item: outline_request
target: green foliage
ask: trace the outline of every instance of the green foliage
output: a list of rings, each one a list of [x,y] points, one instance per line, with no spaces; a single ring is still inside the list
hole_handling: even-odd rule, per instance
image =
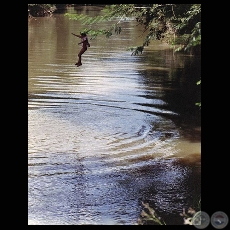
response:
[[[160,40],[169,44],[171,44],[175,51],[189,51],[196,46],[201,45],[201,4],[116,4],[112,5],[106,5],[101,11],[101,15],[95,17],[91,17],[83,14],[75,14],[65,13],[71,19],[82,21],[82,24],[89,26],[86,30],[93,39],[102,34],[108,38],[114,34],[120,34],[122,30],[120,23],[128,18],[134,18],[137,22],[139,24],[143,26],[143,33],[148,32],[141,46],[137,46],[135,51],[134,47],[128,48],[132,51],[132,55],[141,54],[145,47],[149,45],[151,40]],[[91,26],[105,21],[116,21],[110,28],[106,28],[94,30]]]
[[[144,208],[141,213],[140,216],[141,216],[138,220],[138,225],[143,225],[151,223],[159,225],[166,225],[166,224],[162,219],[161,221],[161,217],[158,216],[154,209],[150,207],[148,203],[143,203],[142,201],[142,206],[143,204]]]
[[[28,10],[29,16],[38,17],[50,16],[56,9],[56,8],[55,4],[28,4]]]
[[[116,34],[120,34],[122,30],[121,26],[118,25],[122,19],[123,20],[120,10],[124,5],[119,5],[121,8],[120,7],[116,7],[117,5],[106,5],[102,10],[103,15],[100,15],[95,17],[91,17],[87,15],[83,14],[74,14],[66,13],[65,16],[66,16],[73,20],[78,20],[82,21],[82,25],[86,25],[89,26],[88,28],[83,31],[92,36],[91,40],[92,39],[94,39],[99,35],[105,35],[108,39],[111,35],[112,37],[113,32]],[[92,25],[99,24],[105,21],[111,21],[115,18],[116,19],[120,17],[121,17],[119,21],[111,25],[113,26],[109,27],[111,28],[99,29],[96,30],[92,28]]]
[[[35,7],[40,8],[45,10],[49,10],[52,6],[53,8],[55,4],[28,4],[28,7]]]
[[[201,108],[201,102],[197,102],[197,103],[194,104],[198,106]],[[200,80],[195,84],[200,85],[201,84],[201,80]]]
[[[201,108],[201,102],[197,102],[197,103],[194,104],[198,106]]]
[[[161,225],[166,225],[165,221],[160,217],[157,214],[154,209],[150,207],[148,203],[143,203],[142,201],[142,204],[144,207],[142,211],[141,210],[140,218],[138,218],[138,225],[154,225],[152,224]],[[182,213],[180,213],[180,216],[182,216],[184,221],[184,225],[192,225],[192,220],[193,216],[198,212],[196,211],[197,210],[200,211],[201,207],[201,199],[199,199],[195,205],[196,205],[196,209],[196,210],[194,209],[190,207],[188,208],[187,212],[187,214],[185,209],[184,208]]]

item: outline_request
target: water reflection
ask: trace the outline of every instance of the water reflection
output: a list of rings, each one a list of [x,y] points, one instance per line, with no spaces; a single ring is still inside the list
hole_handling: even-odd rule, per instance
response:
[[[51,18],[37,18],[29,20],[28,101],[28,216],[29,224],[59,224],[63,225],[94,224],[106,224],[129,225],[136,224],[142,209],[141,201],[148,202],[171,224],[182,224],[179,214],[183,208],[189,207],[200,194],[200,132],[199,115],[190,103],[199,98],[199,93],[189,101],[190,96],[197,93],[194,86],[196,78],[186,81],[188,76],[184,69],[186,62],[192,62],[192,58],[179,55],[174,57],[171,51],[167,50],[165,45],[154,43],[146,50],[146,55],[132,56],[125,48],[135,40],[138,27],[133,27],[133,21],[127,21],[124,25],[125,32],[120,39],[113,37],[109,40],[102,38],[90,42],[91,46],[82,58],[83,64],[80,69],[74,65],[79,47],[76,40],[70,33],[81,29],[79,22],[70,20],[62,14],[58,14]],[[95,15],[99,11],[87,11]]]

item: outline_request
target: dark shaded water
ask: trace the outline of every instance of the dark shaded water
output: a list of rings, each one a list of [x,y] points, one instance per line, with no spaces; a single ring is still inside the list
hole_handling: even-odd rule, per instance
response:
[[[62,14],[57,14],[50,18],[33,18],[28,20],[28,123],[28,224],[70,225],[93,224],[135,225],[143,208],[141,202],[148,202],[169,225],[184,224],[180,214],[183,208],[197,207],[200,197],[200,157],[201,153],[200,124],[200,112],[195,103],[200,101],[199,87],[195,84],[200,78],[200,60],[188,55],[175,54],[164,44],[153,41],[141,56],[131,56],[130,51],[126,51],[126,47],[142,44],[142,39],[137,32],[141,30],[131,18],[122,24],[124,32],[118,36],[113,36],[109,39],[102,37],[90,41],[91,46],[82,57],[83,65],[78,68],[74,65],[80,47],[76,44],[80,41],[70,33],[79,33],[82,27],[79,21],[70,20]],[[99,14],[98,7],[88,7],[78,8],[78,12],[86,12],[91,15]],[[75,12],[71,7],[68,11]]]

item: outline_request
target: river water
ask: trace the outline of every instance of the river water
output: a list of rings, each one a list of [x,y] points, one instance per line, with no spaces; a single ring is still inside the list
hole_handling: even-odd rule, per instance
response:
[[[102,36],[90,40],[91,47],[82,56],[82,66],[76,68],[77,54],[81,48],[78,43],[80,39],[70,34],[80,32],[84,27],[80,21],[71,20],[62,13],[49,17],[28,19],[28,225],[81,225],[85,224],[104,225],[136,225],[143,209],[142,202],[148,203],[168,225],[183,225],[182,210],[191,207],[196,208],[200,198],[201,141],[200,112],[195,103],[200,101],[200,88],[195,84],[200,78],[200,59],[189,55],[175,53],[165,44],[153,41],[144,51],[142,55],[132,56],[127,47],[142,44],[141,29],[132,18],[122,22],[122,33],[108,39]],[[68,8],[67,12],[97,15],[100,8],[93,5],[75,8]],[[107,22],[99,26],[109,26],[113,22]]]

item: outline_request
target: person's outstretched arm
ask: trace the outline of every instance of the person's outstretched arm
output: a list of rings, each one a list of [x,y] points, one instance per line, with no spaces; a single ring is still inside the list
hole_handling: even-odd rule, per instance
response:
[[[80,38],[82,37],[79,35],[77,35],[73,33],[71,33],[71,34]]]

